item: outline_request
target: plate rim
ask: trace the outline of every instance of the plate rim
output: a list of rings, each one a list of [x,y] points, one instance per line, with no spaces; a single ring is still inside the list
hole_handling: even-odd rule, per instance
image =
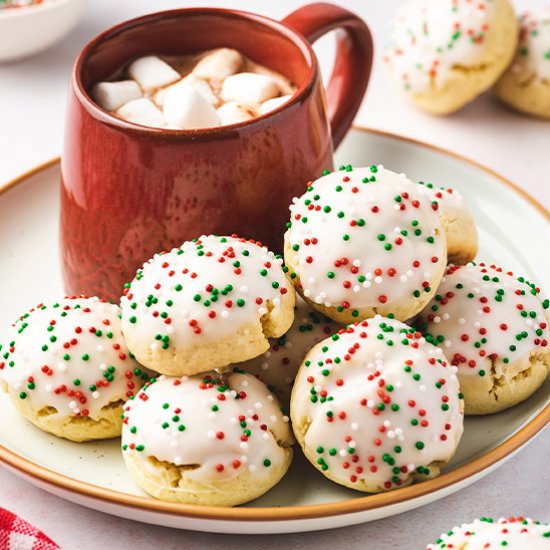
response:
[[[127,494],[74,479],[37,464],[0,445],[0,464],[23,476],[32,478],[39,482],[73,494],[151,513],[158,513],[205,520],[218,520],[254,522],[266,521],[277,522],[292,520],[309,520],[370,511],[408,502],[449,488],[498,465],[533,439],[550,421],[550,402],[524,426],[496,447],[474,460],[432,479],[385,493],[363,495],[337,502],[298,506],[264,507],[253,508],[202,506],[159,501],[153,498]],[[550,222],[550,212],[527,192],[497,172],[469,158],[432,144],[408,137],[355,124],[353,129],[381,137],[403,142],[453,158],[484,172],[519,195],[534,207]],[[56,157],[25,172],[0,187],[0,197],[32,177],[58,164],[61,158]]]

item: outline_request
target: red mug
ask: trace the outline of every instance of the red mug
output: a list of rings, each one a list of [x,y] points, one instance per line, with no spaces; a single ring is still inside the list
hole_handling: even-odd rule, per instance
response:
[[[116,26],[95,37],[79,54],[72,73],[62,163],[60,239],[65,290],[70,295],[87,294],[118,302],[124,283],[132,279],[136,269],[154,253],[180,245],[183,241],[205,234],[237,234],[262,241],[276,251],[282,251],[282,239],[292,197],[301,194],[307,181],[320,175],[323,169],[332,169],[333,148],[343,139],[364,97],[372,63],[372,40],[367,25],[353,13],[328,3],[303,6],[280,22],[255,14],[231,10],[199,8],[173,10],[139,17]],[[178,55],[228,46],[292,80],[299,88],[291,100],[276,110],[247,122],[209,129],[173,130],[145,127],[118,119],[98,106],[88,94],[94,84],[109,77],[131,60],[147,54]],[[318,65],[310,43],[333,29],[338,29],[336,60],[325,98]]]

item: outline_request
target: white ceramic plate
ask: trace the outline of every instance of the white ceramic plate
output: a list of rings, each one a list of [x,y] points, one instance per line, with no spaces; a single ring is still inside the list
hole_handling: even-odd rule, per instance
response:
[[[82,444],[74,444],[40,432],[17,414],[5,396],[0,397],[0,462],[20,476],[57,495],[86,506],[131,519],[172,527],[223,533],[281,533],[333,528],[379,519],[427,504],[467,486],[499,466],[533,438],[550,420],[550,379],[530,400],[506,412],[483,418],[468,418],[463,438],[456,456],[439,478],[385,494],[368,496],[331,483],[301,457],[299,450],[290,471],[281,483],[266,495],[244,507],[234,508],[196,507],[159,502],[147,496],[135,485],[125,469],[117,441]],[[393,170],[406,172],[411,178],[457,187],[467,200],[478,225],[480,236],[480,259],[498,263],[550,289],[550,256],[541,253],[540,240],[548,235],[550,214],[503,178],[467,160],[419,143],[379,132],[355,129],[349,135],[337,154],[337,162],[358,165],[381,163]],[[62,294],[58,264],[58,213],[59,163],[53,161],[10,183],[0,196],[0,327],[9,324],[22,312],[38,302],[54,299]]]

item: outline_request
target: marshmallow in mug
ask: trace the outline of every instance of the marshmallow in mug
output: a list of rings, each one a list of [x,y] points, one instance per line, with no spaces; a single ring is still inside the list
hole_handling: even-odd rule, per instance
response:
[[[214,80],[221,81],[238,72],[243,64],[243,56],[236,50],[228,48],[220,48],[206,55],[197,63],[192,72],[196,76],[204,80]]]
[[[137,82],[144,91],[150,91],[175,82],[181,79],[181,75],[176,71],[167,63],[161,59],[155,56],[146,56],[131,63],[127,70],[128,75]]]
[[[163,127],[167,125],[167,121],[164,116],[162,111],[160,111],[152,101],[144,97],[142,97],[124,104],[115,112],[119,117],[130,122],[142,125],[154,127]]]
[[[216,111],[203,94],[200,93],[197,88],[190,83],[184,83],[172,87],[166,94],[163,107],[163,113],[168,123],[177,127],[184,129],[207,128],[219,126],[220,120]]]
[[[280,90],[275,80],[271,76],[253,73],[244,72],[229,76],[224,80],[221,91],[221,96],[224,101],[233,101],[243,103],[249,105],[259,104],[276,97],[280,94]]]

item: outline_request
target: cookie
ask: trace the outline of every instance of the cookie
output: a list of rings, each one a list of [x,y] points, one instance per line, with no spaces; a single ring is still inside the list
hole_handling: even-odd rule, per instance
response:
[[[411,318],[423,308],[433,295],[444,272],[446,261],[446,243],[438,214],[438,203],[432,200],[427,189],[410,181],[405,175],[395,173],[380,166],[353,168],[349,165],[309,183],[305,193],[294,200],[290,208],[291,218],[285,237],[285,262],[293,274],[293,282],[297,290],[314,308],[338,322],[347,323],[371,317],[377,314],[392,314],[401,321]]]
[[[550,6],[522,14],[519,20],[520,26],[519,42],[515,57],[511,64],[499,80],[495,88],[496,95],[504,102],[517,110],[537,117],[550,118]]]
[[[133,401],[125,406],[122,440],[123,456],[131,474],[140,487],[155,498],[183,503],[218,506],[234,506],[257,498],[277,484],[289,468],[292,458],[293,439],[288,417],[281,411],[280,403],[264,384],[254,377],[242,371],[224,375],[215,373],[178,378],[160,377],[144,387]]]
[[[385,51],[384,59],[393,78],[413,104],[430,113],[441,115],[452,113],[465,105],[493,85],[512,60],[517,42],[517,22],[513,8],[508,0],[481,0],[474,2],[467,0],[409,0],[401,9],[393,22],[390,32],[390,41]]]
[[[96,298],[63,298],[54,304],[40,304],[17,320],[10,329],[0,349],[0,383],[9,394],[12,402],[21,414],[40,429],[76,442],[112,438],[120,435],[122,426],[121,415],[124,402],[134,395],[148,379],[148,373],[136,362],[127,348],[121,331],[118,306],[103,302]]]
[[[438,290],[437,294],[415,322],[415,326],[424,334],[427,340],[441,346],[453,365],[458,366],[458,375],[464,397],[466,414],[488,414],[506,409],[526,399],[544,382],[550,368],[550,356],[548,318],[549,301],[539,298],[540,289],[522,277],[515,278],[511,272],[506,272],[493,265],[471,263],[465,266],[449,266]]]
[[[455,189],[448,187],[436,187],[431,183],[419,182],[419,184],[426,186],[433,200],[438,202],[440,219],[446,239],[448,263],[463,265],[475,259],[478,251],[478,237],[476,225],[472,216],[466,206],[461,194]]]
[[[483,517],[471,523],[461,525],[441,535],[435,544],[429,544],[425,550],[452,549],[468,550],[487,549],[500,549],[504,547],[508,550],[550,550],[550,525],[542,524],[529,518],[519,517],[506,519],[502,518],[495,521],[491,518]]]
[[[415,481],[437,476],[441,468],[454,454],[463,431],[462,403],[455,368],[448,363],[441,349],[430,344],[413,328],[393,319],[377,317],[350,326],[315,346],[307,356],[298,373],[291,400],[291,416],[295,435],[309,461],[332,481],[360,491],[376,493],[403,487]]]
[[[295,296],[292,286],[283,271],[282,260],[257,242],[233,237],[203,236],[169,252],[158,254],[143,265],[132,282],[125,288],[125,294],[121,300],[123,330],[129,347],[141,363],[160,373],[174,376],[195,374],[249,359],[265,352],[269,347],[268,338],[281,336],[292,325]]]
[[[280,338],[270,340],[270,349],[263,354],[237,366],[248,372],[256,375],[265,382],[286,407],[290,402],[290,396],[297,371],[307,353],[313,346],[339,330],[342,326],[334,322],[329,318],[316,311],[298,296],[296,303],[294,315],[294,321],[290,329]]]

